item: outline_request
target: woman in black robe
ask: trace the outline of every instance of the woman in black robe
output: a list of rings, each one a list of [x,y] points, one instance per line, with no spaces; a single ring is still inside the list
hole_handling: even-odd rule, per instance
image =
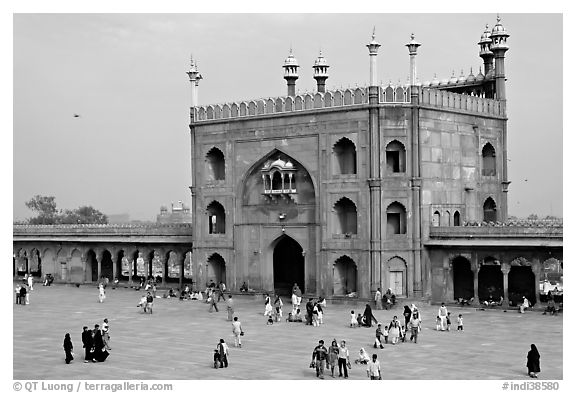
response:
[[[70,334],[66,332],[64,341],[63,346],[66,356],[65,360],[66,364],[68,364],[74,359],[72,353],[73,349],[73,345],[71,341]]]
[[[412,311],[408,305],[405,305],[404,308],[403,315],[405,319],[405,328],[408,329],[408,324],[410,320],[412,315]]]
[[[537,377],[536,373],[540,372],[540,356],[538,351],[535,345],[531,343],[531,349],[528,353],[527,358],[527,365],[526,365],[528,369],[529,375],[532,378],[537,378]]]
[[[101,331],[102,330],[98,329],[95,331],[94,338],[94,359],[99,362],[104,362],[109,355],[109,354],[106,350]]]
[[[374,323],[378,323],[378,322],[374,316],[373,316],[371,308],[369,304],[366,304],[366,307],[363,314],[364,318],[364,326],[367,327],[371,327],[372,325],[372,321],[374,321]]]

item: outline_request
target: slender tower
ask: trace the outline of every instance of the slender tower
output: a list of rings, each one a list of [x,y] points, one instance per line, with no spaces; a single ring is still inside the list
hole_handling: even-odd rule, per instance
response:
[[[494,54],[491,50],[492,39],[491,38],[491,32],[488,24],[486,24],[486,28],[484,32],[481,36],[481,38],[478,44],[480,48],[479,56],[483,59],[484,63],[484,75],[488,75],[493,68],[493,64]]]
[[[191,107],[193,108],[198,105],[198,97],[199,81],[204,78],[202,76],[198,70],[197,65],[192,56],[191,57],[191,66],[189,71],[187,71],[191,85]]]
[[[287,89],[288,87],[287,95],[293,97],[296,95],[296,90],[295,85],[298,78],[298,70],[299,66],[297,60],[293,55],[291,47],[290,52],[284,63],[283,67],[285,71],[284,78],[287,82]]]
[[[370,195],[369,205],[370,211],[369,217],[370,233],[370,271],[371,295],[375,292],[378,287],[382,287],[382,280],[381,257],[382,248],[381,241],[381,175],[380,166],[381,161],[380,156],[379,119],[380,115],[379,110],[379,88],[377,85],[377,55],[380,45],[375,39],[375,28],[374,28],[371,42],[366,45],[369,51],[370,61],[370,83],[368,88],[369,104],[369,176],[368,183]]]
[[[492,41],[490,49],[494,53],[495,61],[496,96],[495,98],[502,101],[506,101],[505,86],[505,71],[504,64],[505,54],[509,47],[507,43],[507,38],[510,36],[500,22],[500,18],[498,15],[497,19],[497,23],[492,30],[490,37]]]
[[[412,254],[414,270],[413,285],[413,295],[418,297],[423,295],[422,280],[422,268],[421,261],[422,257],[421,248],[421,213],[420,209],[421,193],[420,161],[419,142],[419,87],[417,83],[416,58],[418,47],[422,45],[415,40],[414,34],[411,34],[411,41],[405,45],[409,49],[410,63],[410,85],[411,107],[411,127],[409,137],[411,145],[411,170],[410,183],[412,198]]]
[[[329,64],[328,66],[326,59],[323,57],[321,49],[319,55],[315,62],[313,67],[314,73],[314,78],[317,83],[317,91],[321,93],[325,93],[325,83],[329,76],[328,73]]]

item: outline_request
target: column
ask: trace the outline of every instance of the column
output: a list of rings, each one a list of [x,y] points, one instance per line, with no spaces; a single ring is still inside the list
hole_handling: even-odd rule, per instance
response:
[[[129,255],[131,254],[126,252],[125,257],[128,263],[128,282],[130,287],[131,287],[133,283],[132,279],[133,273],[133,255]]]
[[[113,284],[114,282],[118,277],[118,254],[116,250],[112,250],[114,251],[111,251],[112,265],[112,277],[111,281],[113,281],[109,284]],[[115,255],[115,259],[114,257]]]
[[[184,269],[185,253],[183,254],[179,252],[178,254],[180,270],[179,279],[179,288],[182,288],[183,286]]]
[[[540,308],[542,305],[540,301],[540,286],[539,286],[541,278],[541,265],[539,260],[534,258],[531,262],[531,268],[535,278],[535,302],[533,305],[534,308]]]
[[[474,291],[474,295],[473,304],[475,305],[479,305],[478,283],[478,278],[480,267],[478,266],[474,266],[473,268],[472,266],[473,277]]]
[[[97,262],[97,281],[100,281],[101,275],[101,271],[103,255],[103,252],[99,252],[101,253],[95,253],[95,257]]]
[[[83,271],[82,282],[85,283],[86,281],[86,268],[87,260],[86,255],[84,252],[81,257]]]
[[[168,272],[167,265],[167,259],[164,253],[162,253],[161,255],[160,253],[159,259],[162,264],[162,285],[165,286],[166,286]]]
[[[504,298],[503,307],[505,309],[509,308],[508,287],[508,275],[510,271],[510,265],[506,264],[502,264],[501,266],[501,270],[503,274],[503,287],[504,295],[503,293]]]
[[[14,279],[16,280],[18,276],[18,258],[16,254],[17,253],[13,253],[13,266],[14,264],[13,273]]]

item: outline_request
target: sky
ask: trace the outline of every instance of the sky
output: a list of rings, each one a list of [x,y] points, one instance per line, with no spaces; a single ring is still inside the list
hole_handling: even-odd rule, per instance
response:
[[[33,216],[24,203],[37,194],[55,196],[58,207],[66,210],[89,204],[106,214],[128,213],[131,219],[154,220],[161,206],[180,201],[190,205],[190,140],[189,127],[190,85],[186,74],[192,54],[204,79],[200,82],[199,101],[201,105],[286,95],[282,65],[291,48],[301,67],[297,90],[313,92],[312,66],[321,49],[330,66],[327,88],[367,85],[369,74],[368,44],[374,26],[381,46],[378,57],[378,80],[405,83],[409,74],[409,55],[405,46],[412,32],[422,45],[418,50],[417,67],[419,81],[432,80],[435,74],[442,79],[478,71],[482,64],[477,43],[487,24],[492,28],[496,22],[496,12],[483,14],[393,14],[389,13],[353,14],[36,14],[14,13],[13,20],[13,220],[21,220]],[[508,116],[509,214],[524,217],[530,214],[563,216],[563,14],[524,14],[500,12],[501,22],[510,35],[505,67]]]

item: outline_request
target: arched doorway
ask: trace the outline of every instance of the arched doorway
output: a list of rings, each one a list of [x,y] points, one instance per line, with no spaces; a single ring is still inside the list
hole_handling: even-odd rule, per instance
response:
[[[486,257],[483,261],[478,273],[478,294],[480,302],[491,299],[498,302],[500,298],[504,296],[503,283],[503,274],[501,268],[500,263],[491,257]]]
[[[84,281],[84,277],[82,257],[82,253],[78,249],[74,249],[71,254],[71,257],[69,269],[70,277],[70,281],[74,283],[80,283]],[[64,280],[66,279],[65,275],[67,272],[66,268],[66,263],[61,263],[61,279]]]
[[[406,271],[406,263],[402,258],[398,257],[393,257],[388,261],[389,271],[389,284],[388,288],[397,296],[406,296],[406,286],[407,282]]]
[[[108,278],[111,283],[114,280],[113,273],[113,262],[111,253],[107,250],[104,250],[102,255],[101,268],[101,277],[104,278]]]
[[[98,273],[96,255],[94,251],[90,249],[86,254],[86,266],[84,282],[98,282]]]
[[[293,239],[286,235],[282,235],[277,241],[273,253],[273,265],[274,289],[276,294],[287,295],[291,294],[292,288],[295,282],[303,292],[305,292],[304,279],[304,259],[302,247]]]
[[[531,304],[535,304],[536,300],[535,285],[535,277],[529,262],[523,258],[517,258],[511,262],[511,267],[508,276],[508,297],[511,304],[513,306],[519,305],[522,301],[522,296],[525,296]]]
[[[226,271],[225,260],[220,254],[214,253],[208,258],[207,263],[206,272],[207,282],[207,286],[211,280],[216,284],[222,282],[226,283]]]
[[[357,270],[355,262],[349,256],[342,256],[335,261],[333,268],[333,294],[339,296],[344,296],[357,292]]]
[[[40,256],[39,250],[35,249],[33,249],[30,254],[30,256],[28,260],[28,264],[29,274],[36,277],[41,277],[42,275],[42,260]]]
[[[461,256],[457,256],[452,262],[453,277],[454,299],[470,299],[474,297],[474,282],[473,273],[471,269],[470,262],[465,258]]]

